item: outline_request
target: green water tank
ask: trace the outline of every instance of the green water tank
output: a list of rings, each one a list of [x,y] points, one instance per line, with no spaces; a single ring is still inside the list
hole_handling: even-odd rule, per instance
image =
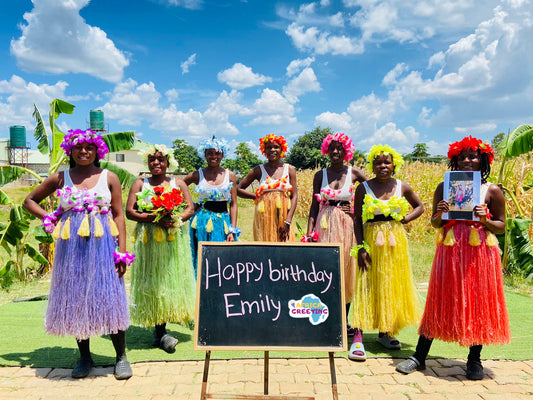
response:
[[[26,131],[25,126],[11,126],[10,129],[10,147],[26,147]]]
[[[92,130],[99,131],[103,131],[104,129],[104,114],[102,110],[91,110],[90,113],[90,129]]]

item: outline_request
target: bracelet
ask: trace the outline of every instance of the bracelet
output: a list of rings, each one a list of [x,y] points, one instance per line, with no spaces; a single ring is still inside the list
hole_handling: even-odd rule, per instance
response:
[[[350,251],[350,255],[353,257],[357,257],[359,252],[359,250],[364,249],[369,255],[370,253],[370,246],[364,241],[363,240],[363,244],[359,245],[359,244],[352,247],[352,248]]]
[[[289,226],[291,225],[291,222],[289,222],[286,220],[285,219],[284,224],[285,224]]]
[[[239,237],[242,231],[240,228],[231,226],[228,229],[228,233],[233,233],[237,239]]]
[[[132,264],[135,258],[135,255],[127,251],[123,253],[119,252],[117,247],[113,254],[114,261],[115,265],[121,262],[124,262],[126,266],[128,266]]]
[[[52,233],[55,227],[55,222],[62,213],[61,208],[58,207],[56,210],[50,213],[45,214],[45,215],[42,220],[42,224],[41,224],[44,230],[48,233]]]

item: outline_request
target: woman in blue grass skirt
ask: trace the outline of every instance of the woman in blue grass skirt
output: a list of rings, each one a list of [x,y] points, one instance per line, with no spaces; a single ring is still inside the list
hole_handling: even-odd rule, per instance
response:
[[[125,353],[125,331],[130,324],[127,301],[123,278],[127,265],[131,264],[133,256],[126,251],[125,224],[122,208],[121,187],[118,177],[113,173],[99,167],[99,162],[109,150],[101,135],[91,131],[71,130],[64,137],[61,147],[70,158],[70,169],[50,176],[29,194],[24,201],[24,207],[32,214],[43,219],[43,226],[55,239],[55,254],[48,307],[45,318],[45,329],[47,333],[60,336],[75,336],[81,356],[72,372],[72,378],[85,378],[94,364],[89,350],[89,337],[109,334],[116,352],[116,361],[114,373],[116,379],[128,379],[133,374]],[[38,204],[56,191],[59,199],[59,207],[52,213],[48,213]]]
[[[126,208],[126,217],[137,222],[133,237],[136,259],[132,267],[131,284],[131,305],[130,309],[133,322],[143,327],[155,326],[152,346],[160,348],[169,353],[174,353],[178,340],[166,332],[166,322],[188,323],[194,320],[195,293],[195,282],[193,273],[187,226],[183,224],[194,212],[189,190],[182,179],[167,177],[167,168],[177,165],[170,150],[163,145],[155,145],[142,153],[151,173],[150,177],[136,180],[131,187]]]
[[[237,206],[236,177],[233,172],[220,166],[224,155],[228,153],[229,147],[226,140],[213,137],[202,141],[198,149],[198,155],[207,161],[207,166],[191,173],[184,179],[187,185],[196,184],[195,190],[198,194],[198,201],[195,213],[190,224],[191,247],[195,272],[197,267],[198,242],[202,241],[225,242],[236,241],[241,231],[236,227],[237,221]]]

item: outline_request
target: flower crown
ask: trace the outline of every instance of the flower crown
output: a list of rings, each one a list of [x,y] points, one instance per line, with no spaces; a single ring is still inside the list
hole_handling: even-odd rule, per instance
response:
[[[67,157],[70,157],[73,147],[82,143],[91,143],[97,147],[97,158],[102,160],[109,151],[108,147],[103,139],[102,135],[99,134],[89,129],[84,131],[80,129],[74,130],[68,130],[69,133],[65,135],[62,142],[60,146],[64,151]]]
[[[214,136],[210,139],[206,139],[200,142],[198,149],[198,156],[205,160],[205,151],[209,149],[214,149],[218,152],[223,152],[225,156],[229,153],[230,149],[228,144],[226,140],[222,138],[217,138]]]
[[[494,151],[488,143],[484,143],[482,140],[469,136],[464,138],[460,141],[453,143],[449,146],[448,154],[447,155],[448,159],[452,160],[452,158],[459,155],[463,151],[469,148],[475,151],[479,151],[481,155],[485,153],[488,155],[489,163],[490,165],[494,158]]]
[[[374,145],[370,150],[367,155],[367,162],[368,160],[367,168],[371,173],[373,169],[373,162],[380,154],[387,155],[391,155],[396,173],[404,163],[403,157],[388,145]]]
[[[178,164],[174,157],[173,152],[164,145],[160,144],[154,144],[146,149],[139,151],[139,153],[145,163],[148,163],[148,157],[155,154],[155,153],[159,152],[168,159],[168,167],[172,167],[177,168]]]
[[[265,155],[265,149],[266,143],[270,141],[273,142],[277,142],[281,147],[281,151],[280,158],[284,158],[285,156],[286,151],[288,150],[288,146],[287,142],[284,137],[280,135],[278,136],[274,134],[269,134],[259,139],[260,145],[260,150],[263,155]]]
[[[343,133],[338,133],[334,134],[328,134],[325,138],[322,143],[321,152],[324,156],[328,154],[329,147],[332,142],[336,141],[341,143],[344,149],[345,153],[344,161],[349,162],[353,157],[353,152],[355,151],[355,147],[352,140],[348,136]]]

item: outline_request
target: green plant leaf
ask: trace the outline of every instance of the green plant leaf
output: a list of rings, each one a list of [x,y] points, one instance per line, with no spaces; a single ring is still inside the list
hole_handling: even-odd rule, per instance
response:
[[[2,165],[0,168],[0,187],[6,184],[14,181],[26,172],[28,171],[27,169],[22,167],[10,165]]]
[[[4,191],[0,189],[0,205],[7,205],[12,203],[13,202],[9,197]]]
[[[125,132],[120,132],[105,134],[103,135],[103,139],[106,143],[109,149],[109,153],[124,150],[128,150],[133,146],[135,138],[135,133],[131,131],[127,131]]]
[[[52,243],[55,241],[54,240],[51,234],[45,231],[42,225],[38,225],[33,228],[31,232],[37,240],[41,243]]]
[[[49,145],[48,136],[45,125],[40,112],[34,103],[34,107],[33,116],[36,121],[36,126],[34,132],[34,138],[38,141],[38,146],[37,146],[39,150],[42,154],[46,155],[50,153],[50,149]]]
[[[0,237],[0,245],[7,249],[8,245],[15,246],[23,237],[25,232],[29,230],[30,221],[28,213],[23,209],[21,205],[15,204],[17,205],[13,205],[10,211],[10,220],[6,228]]]
[[[118,176],[120,183],[122,187],[130,187],[137,178],[135,175],[111,162],[101,161],[100,166],[113,172]]]
[[[27,243],[24,246],[24,250],[27,255],[35,261],[39,263],[40,264],[48,264],[48,260],[40,253],[38,249]]]
[[[506,142],[502,150],[502,155],[507,158],[512,157],[518,156],[533,151],[533,126],[524,124],[518,127],[510,133]]]
[[[508,258],[507,267],[510,272],[519,274],[526,277],[532,273],[533,273],[533,247],[530,241],[528,233],[528,228],[531,223],[530,220],[519,218],[507,218],[506,225],[507,229],[506,234],[508,242]]]
[[[16,263],[12,260],[8,260],[2,269],[0,269],[0,277],[5,276],[5,274],[9,272],[13,264],[15,264]]]
[[[60,99],[54,99],[50,104],[50,118],[53,118],[53,120],[57,119],[61,113],[69,114],[73,114],[73,113],[75,106],[72,104],[67,102]],[[51,122],[50,126],[54,125]]]

